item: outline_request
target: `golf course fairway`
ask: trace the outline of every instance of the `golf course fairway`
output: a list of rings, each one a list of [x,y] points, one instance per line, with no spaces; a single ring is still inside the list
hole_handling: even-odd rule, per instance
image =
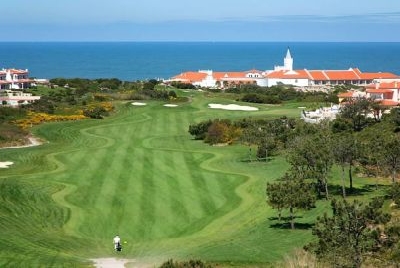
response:
[[[10,161],[15,163],[8,168],[0,169],[1,206],[0,211],[0,267],[93,267],[92,258],[126,258],[153,265],[159,264],[168,259],[198,259],[240,266],[273,263],[312,239],[310,230],[292,230],[276,227],[275,212],[266,205],[265,188],[266,183],[284,175],[287,165],[279,156],[267,163],[245,161],[248,157],[249,147],[238,144],[227,146],[210,146],[200,141],[195,141],[188,132],[189,125],[206,119],[223,118],[275,117],[283,115],[298,117],[299,109],[258,105],[259,111],[231,111],[208,109],[208,103],[230,103],[223,99],[212,99],[198,92],[193,94],[190,102],[180,103],[175,107],[164,107],[165,102],[147,101],[147,105],[135,106],[130,103],[115,103],[116,112],[106,119],[42,124],[32,129],[33,133],[45,141],[41,146],[0,150],[0,161]],[[123,251],[117,254],[113,249],[112,239],[117,233],[123,242]],[[302,213],[297,222],[311,222],[315,217],[312,212]]]

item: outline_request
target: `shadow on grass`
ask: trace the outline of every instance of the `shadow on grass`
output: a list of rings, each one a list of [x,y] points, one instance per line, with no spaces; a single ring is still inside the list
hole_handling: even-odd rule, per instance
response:
[[[290,221],[290,217],[281,217],[281,220],[278,222],[270,225],[271,228],[284,229],[291,229]],[[312,223],[302,223],[296,222],[296,219],[301,218],[302,218],[300,215],[299,217],[295,217],[295,221],[294,225],[295,229],[306,230],[310,229],[315,225]],[[272,221],[277,221],[280,219],[277,217],[269,217],[268,219]]]
[[[238,160],[239,162],[250,163],[262,163],[266,164],[273,160],[274,160],[274,156],[269,156],[266,158],[260,158],[256,156],[250,156],[252,157],[247,156],[239,159]]]
[[[359,188],[354,188],[354,187],[351,189],[348,187],[345,188],[346,194],[346,196],[358,196],[368,194],[384,187],[387,187],[384,185],[369,184]],[[334,195],[341,196],[342,194],[342,186],[340,185],[329,185],[328,189],[330,195]]]
[[[294,228],[300,230],[307,230],[311,229],[314,225],[315,224],[307,223],[301,223],[295,222],[294,224]],[[270,226],[271,228],[284,229],[291,229],[291,227],[290,222],[284,222],[280,223],[272,224]]]

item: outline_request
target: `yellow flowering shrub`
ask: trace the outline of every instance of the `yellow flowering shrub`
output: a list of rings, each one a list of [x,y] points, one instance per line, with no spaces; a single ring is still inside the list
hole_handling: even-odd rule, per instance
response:
[[[88,118],[82,114],[70,115],[52,115],[44,113],[28,112],[27,117],[23,119],[17,120],[15,122],[17,125],[24,129],[25,129],[34,125],[36,125],[40,124],[44,122],[54,122],[63,121],[80,120]]]

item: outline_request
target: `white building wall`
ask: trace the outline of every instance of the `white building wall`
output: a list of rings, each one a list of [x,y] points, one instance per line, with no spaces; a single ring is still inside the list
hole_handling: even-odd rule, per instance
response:
[[[274,86],[280,84],[291,85],[305,87],[309,85],[309,80],[307,79],[286,79],[268,78],[267,81],[268,86]]]
[[[284,69],[287,70],[292,71],[293,69],[293,58],[289,57],[285,57],[284,60]]]
[[[201,86],[204,87],[215,87],[216,85],[216,81],[212,76],[208,76],[203,80],[201,82]]]
[[[6,103],[6,105],[14,106],[18,106],[20,104],[28,104],[40,99],[40,96],[31,96],[33,95],[29,93],[25,93],[18,91],[14,91],[6,90],[0,93],[0,105],[2,105],[4,100]]]
[[[264,78],[259,78],[261,79],[255,79],[256,82],[258,86],[264,87],[268,87],[268,79]]]

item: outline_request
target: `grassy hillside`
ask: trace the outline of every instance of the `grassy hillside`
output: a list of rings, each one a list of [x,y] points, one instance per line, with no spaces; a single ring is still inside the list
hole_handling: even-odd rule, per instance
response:
[[[44,124],[33,129],[34,133],[49,142],[37,147],[0,150],[0,161],[11,161],[15,163],[8,169],[0,169],[1,206],[0,211],[0,267],[53,267],[90,266],[89,258],[117,256],[113,250],[112,237],[118,233],[125,242],[123,251],[119,256],[141,260],[145,262],[158,263],[170,258],[199,258],[210,261],[240,263],[265,263],[277,261],[296,247],[300,247],[312,238],[310,230],[306,228],[292,231],[281,227],[274,219],[276,213],[265,205],[265,184],[283,174],[288,165],[280,157],[266,164],[246,161],[249,149],[243,146],[212,147],[201,142],[192,140],[187,131],[190,123],[212,118],[276,117],[283,116],[298,117],[302,105],[272,106],[259,105],[260,110],[256,112],[225,111],[208,109],[207,103],[230,103],[225,99],[206,98],[202,93],[182,93],[193,96],[191,103],[180,104],[176,107],[164,107],[162,102],[150,102],[145,106],[134,106],[129,103],[118,105],[118,113],[106,119]],[[315,210],[302,214],[297,221],[306,227],[326,205],[320,205]]]

